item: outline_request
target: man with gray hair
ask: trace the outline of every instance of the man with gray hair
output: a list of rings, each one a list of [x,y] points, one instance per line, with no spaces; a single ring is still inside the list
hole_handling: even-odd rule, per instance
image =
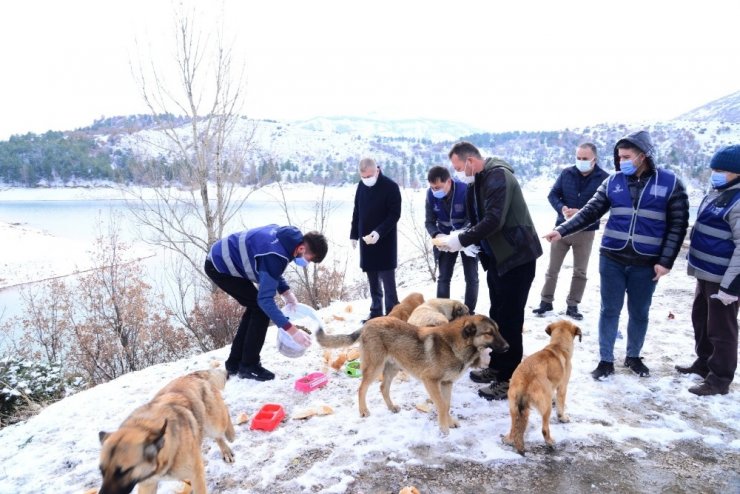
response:
[[[353,248],[356,248],[360,238],[360,267],[367,274],[371,298],[371,304],[368,319],[388,314],[398,302],[395,279],[395,270],[397,266],[397,224],[400,218],[402,201],[399,187],[394,181],[384,175],[373,159],[364,157],[359,164],[359,171],[361,179],[356,190],[350,236]],[[382,303],[385,302],[385,311]]]
[[[579,232],[564,239],[550,244],[550,256],[549,265],[545,275],[545,283],[542,289],[540,306],[532,311],[539,316],[544,316],[546,312],[553,310],[553,303],[559,272],[565,257],[571,248],[573,252],[573,271],[569,292],[566,299],[567,308],[566,315],[576,320],[580,320],[584,317],[578,310],[586,286],[588,265],[595,233],[600,223],[596,221]],[[563,169],[549,193],[548,200],[557,213],[556,226],[560,225],[579,211],[595,193],[599,185],[608,177],[608,173],[599,167],[597,151],[594,144],[588,142],[577,146],[575,164]]]

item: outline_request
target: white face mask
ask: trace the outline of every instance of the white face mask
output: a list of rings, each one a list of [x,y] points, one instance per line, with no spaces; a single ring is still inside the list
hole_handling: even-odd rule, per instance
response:
[[[371,187],[375,185],[377,181],[377,176],[374,176],[366,178],[361,178],[363,184],[367,186],[367,187]]]
[[[589,160],[581,160],[577,159],[575,165],[578,170],[583,173],[590,171],[592,167],[592,162]]]
[[[463,182],[463,183],[470,184],[474,183],[475,179],[475,175],[467,176],[465,172],[468,166],[467,162],[467,160],[462,171],[455,171],[455,175],[457,179]]]

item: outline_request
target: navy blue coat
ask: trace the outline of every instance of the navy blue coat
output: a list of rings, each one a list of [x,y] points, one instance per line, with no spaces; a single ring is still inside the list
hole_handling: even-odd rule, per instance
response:
[[[397,265],[397,223],[400,218],[402,201],[399,187],[394,181],[379,172],[376,184],[368,188],[362,181],[358,184],[355,196],[350,239],[357,239],[360,246],[360,266],[363,271],[379,271],[395,269]],[[361,238],[376,230],[380,237],[377,243],[368,246]]]
[[[551,189],[548,196],[548,200],[557,213],[556,227],[565,221],[562,211],[563,206],[581,209],[594,194],[599,186],[610,175],[596,164],[589,175],[583,176],[579,170],[574,166],[570,166],[562,170],[555,183]],[[597,221],[583,229],[587,231],[599,229],[599,222]]]

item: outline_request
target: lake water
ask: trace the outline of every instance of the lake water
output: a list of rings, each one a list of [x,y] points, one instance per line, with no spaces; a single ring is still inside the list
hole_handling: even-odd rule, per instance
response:
[[[115,216],[122,239],[133,244],[143,243],[142,237],[145,233],[133,217],[124,200],[43,200],[44,191],[38,191],[41,199],[27,200],[0,200],[0,222],[17,223],[47,232],[55,236],[78,240],[91,247],[101,228],[105,230]],[[349,236],[353,204],[352,195],[345,189],[332,197],[332,191],[327,192],[331,208],[325,231],[330,243],[329,262],[333,256],[341,262],[347,262],[348,280],[363,279],[357,255],[351,251]],[[273,223],[288,224],[285,211],[278,200],[249,198],[230,225],[229,233],[252,227]],[[416,225],[423,228],[425,191],[403,190],[404,207],[399,225],[399,262],[418,256],[418,252],[401,232],[413,229],[409,207],[412,203]],[[525,194],[539,234],[543,235],[553,227],[555,216],[543,192]],[[316,199],[290,201],[287,208],[291,223],[306,231],[315,227]],[[15,287],[0,290],[0,316],[4,319],[20,315],[22,308],[20,288]],[[146,280],[157,286],[157,277],[162,278],[163,262],[160,254],[144,261],[146,271],[153,279]],[[39,284],[29,284],[25,288],[32,289]],[[49,249],[54,249],[53,240],[49,245]],[[86,255],[80,252],[75,255]]]

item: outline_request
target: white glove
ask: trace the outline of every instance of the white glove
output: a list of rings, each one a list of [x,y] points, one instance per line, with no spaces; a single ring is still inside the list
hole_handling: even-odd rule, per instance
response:
[[[376,231],[372,231],[371,233],[363,237],[363,241],[364,240],[366,244],[371,245],[376,243],[379,239],[379,235]]]
[[[355,249],[357,248],[358,240],[356,239],[351,239],[351,244],[353,249]]]
[[[725,305],[729,305],[737,301],[738,301],[738,296],[728,294],[720,289],[717,293],[710,296],[710,298],[717,299]]]
[[[312,343],[310,336],[302,330],[298,328],[294,325],[292,325],[287,331],[296,343],[304,348],[308,348]]]
[[[437,246],[442,250],[450,252],[456,252],[462,250],[462,246],[458,238],[460,231],[454,231],[446,236],[442,235],[437,238],[442,238],[442,242]]]
[[[297,297],[293,294],[291,290],[290,289],[281,294],[281,296],[286,304],[286,308],[295,309],[295,307],[298,302]]]
[[[477,255],[480,251],[481,250],[479,246],[474,244],[472,244],[462,249],[463,254],[464,254],[470,257],[476,257]]]

